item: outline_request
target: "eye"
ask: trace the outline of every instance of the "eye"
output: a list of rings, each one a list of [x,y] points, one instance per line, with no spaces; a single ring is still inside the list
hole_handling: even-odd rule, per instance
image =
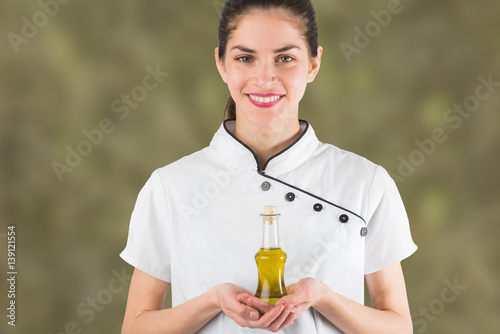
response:
[[[279,62],[287,63],[293,61],[294,59],[293,57],[289,56],[280,56],[278,59]]]
[[[244,63],[248,63],[251,62],[252,58],[251,60],[251,57],[245,56],[241,56],[236,58],[235,59],[237,60]]]

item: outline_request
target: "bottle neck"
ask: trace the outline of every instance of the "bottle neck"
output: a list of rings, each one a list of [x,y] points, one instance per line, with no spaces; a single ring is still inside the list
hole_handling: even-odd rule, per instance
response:
[[[263,221],[263,240],[262,249],[276,249],[280,248],[278,232],[278,215],[262,215]]]

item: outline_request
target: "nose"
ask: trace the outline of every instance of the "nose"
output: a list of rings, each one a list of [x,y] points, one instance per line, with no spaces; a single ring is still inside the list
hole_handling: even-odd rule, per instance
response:
[[[261,62],[256,70],[255,75],[255,83],[264,90],[266,90],[274,86],[278,81],[277,70],[274,63],[265,62]]]

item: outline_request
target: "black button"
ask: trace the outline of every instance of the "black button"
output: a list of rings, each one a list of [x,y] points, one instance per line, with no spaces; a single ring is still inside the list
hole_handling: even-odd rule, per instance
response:
[[[322,204],[318,203],[314,204],[313,208],[316,212],[320,212],[323,208]]]
[[[342,223],[346,223],[348,222],[349,218],[346,214],[342,214],[339,218],[340,222]]]
[[[363,238],[364,237],[367,235],[368,231],[369,230],[365,227],[363,227],[364,228],[361,228],[360,234]]]
[[[266,181],[261,184],[261,189],[264,191],[268,191],[270,189],[271,185],[269,182]]]
[[[289,202],[290,202],[294,201],[295,197],[295,194],[292,192],[290,192],[286,194],[285,199]]]

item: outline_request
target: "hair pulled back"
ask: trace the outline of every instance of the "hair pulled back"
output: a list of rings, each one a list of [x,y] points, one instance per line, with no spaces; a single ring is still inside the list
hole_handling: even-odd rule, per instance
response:
[[[218,56],[220,61],[224,60],[228,41],[232,33],[236,28],[239,19],[244,15],[255,9],[267,10],[272,9],[283,9],[291,16],[300,20],[300,27],[308,48],[309,55],[312,57],[317,57],[318,41],[318,25],[315,11],[313,6],[311,0],[227,0],[222,9],[219,24],[218,34],[219,38],[219,47]],[[234,101],[230,95],[226,104],[224,112],[224,119],[236,119],[236,106]]]

